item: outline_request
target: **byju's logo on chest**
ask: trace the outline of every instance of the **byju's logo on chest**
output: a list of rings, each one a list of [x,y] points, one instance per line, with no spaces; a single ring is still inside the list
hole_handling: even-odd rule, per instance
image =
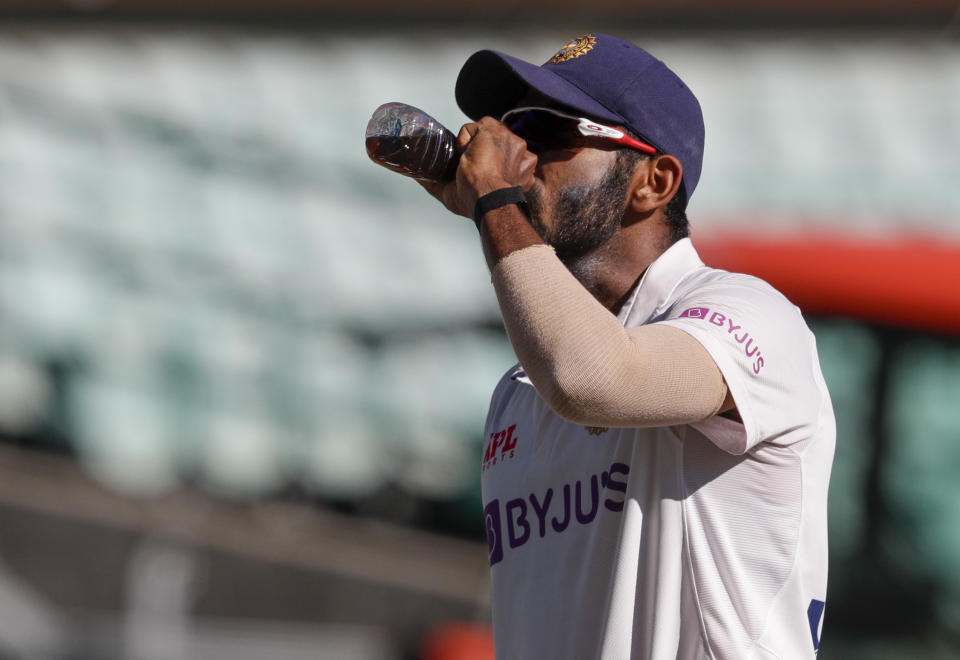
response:
[[[505,429],[490,434],[484,453],[482,470],[484,471],[504,461],[515,457],[518,438],[515,433],[516,429],[515,424]]]
[[[532,492],[525,497],[514,498],[505,502],[501,509],[501,499],[495,497],[483,506],[490,566],[504,560],[506,551],[516,549],[537,538],[543,539],[547,534],[561,534],[571,528],[589,525],[609,514],[603,510],[617,514],[623,511],[628,484],[626,478],[631,468],[625,463],[613,462],[608,469],[577,480],[549,487],[546,491]]]

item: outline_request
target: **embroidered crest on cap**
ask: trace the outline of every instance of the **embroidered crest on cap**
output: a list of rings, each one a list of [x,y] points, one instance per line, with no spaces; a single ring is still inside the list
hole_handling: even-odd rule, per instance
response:
[[[592,50],[596,43],[596,38],[590,34],[578,37],[559,50],[549,61],[549,63],[560,63],[575,59],[583,55]]]

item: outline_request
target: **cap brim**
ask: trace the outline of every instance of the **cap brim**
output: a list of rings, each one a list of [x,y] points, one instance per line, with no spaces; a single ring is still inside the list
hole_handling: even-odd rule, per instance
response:
[[[473,54],[462,67],[457,80],[455,91],[456,101],[463,112],[475,122],[486,115],[499,119],[507,111],[516,107],[519,101],[532,89],[560,104],[597,120],[623,124],[625,119],[600,104],[569,81],[547,69],[493,50],[483,50]]]

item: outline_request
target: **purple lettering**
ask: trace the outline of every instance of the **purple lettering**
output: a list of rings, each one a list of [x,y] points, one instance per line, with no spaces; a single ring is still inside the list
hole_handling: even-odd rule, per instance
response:
[[[599,506],[599,497],[598,480],[597,475],[591,475],[590,479],[591,497],[591,508],[588,514],[584,514],[582,510],[582,498],[581,481],[577,480],[575,485],[576,497],[576,505],[575,509],[576,519],[582,524],[588,524],[593,520],[597,513]]]
[[[507,522],[507,528],[510,548],[515,548],[523,544],[529,539],[531,530],[529,522],[526,520],[527,510],[525,499],[517,498],[507,502],[505,506],[505,511]],[[516,535],[515,524],[523,530],[521,537]],[[519,515],[514,523],[513,510],[519,510]]]
[[[709,309],[704,307],[694,307],[686,310],[681,313],[679,318],[691,318],[706,319],[709,313]]]
[[[625,481],[617,481],[613,479],[614,474],[620,474],[625,475],[629,474],[629,466],[622,463],[613,463],[610,468],[610,474],[605,486],[610,490],[625,493],[627,485]],[[604,502],[604,506],[609,510],[615,512],[619,512],[623,510],[623,500],[617,501],[613,500],[608,497]]]
[[[587,488],[585,479],[563,485],[562,500],[562,517],[548,515],[556,493],[554,488],[549,488],[540,496],[531,492],[527,498],[517,498],[507,501],[501,510],[496,498],[484,506],[485,525],[491,565],[502,561],[504,556],[504,534],[511,550],[523,546],[533,537],[533,525],[528,513],[532,507],[538,524],[537,531],[540,538],[544,538],[548,532],[547,520],[550,516],[550,525],[555,533],[562,533],[568,528],[574,517],[581,525],[589,525],[597,519],[602,498],[604,508],[613,512],[623,511],[627,487],[630,468],[627,464],[616,462],[611,464],[609,470],[589,477],[589,495],[583,492]],[[501,524],[501,516],[505,519]],[[585,501],[589,496],[589,503]]]
[[[498,499],[494,499],[487,504],[484,508],[484,514],[486,533],[488,544],[489,563],[491,566],[501,561],[504,555],[501,534],[500,512]]]
[[[719,327],[726,327],[728,334],[732,335],[738,343],[742,345],[746,342],[745,351],[746,355],[751,358],[756,355],[757,359],[752,366],[754,373],[758,374],[764,363],[759,354],[759,348],[756,344],[756,340],[750,336],[749,332],[745,331],[740,335],[735,333],[743,327],[734,322],[734,320],[717,311],[710,313],[710,309],[703,307],[689,308],[680,314],[680,318],[701,318]]]
[[[554,530],[559,533],[564,531],[570,523],[570,485],[565,483],[563,488],[564,510],[564,517],[562,523],[554,516],[551,521],[551,524]]]
[[[539,524],[539,534],[540,538],[544,538],[546,531],[546,517],[553,494],[553,489],[549,488],[545,494],[542,506],[534,493],[530,493],[530,502],[536,514]]]

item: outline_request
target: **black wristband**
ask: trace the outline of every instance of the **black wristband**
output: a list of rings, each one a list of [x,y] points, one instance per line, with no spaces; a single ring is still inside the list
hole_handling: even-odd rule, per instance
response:
[[[482,196],[478,199],[475,206],[474,215],[475,222],[479,230],[480,223],[484,215],[490,211],[511,204],[517,204],[527,217],[529,217],[529,211],[526,198],[521,186],[514,186],[493,191]]]

